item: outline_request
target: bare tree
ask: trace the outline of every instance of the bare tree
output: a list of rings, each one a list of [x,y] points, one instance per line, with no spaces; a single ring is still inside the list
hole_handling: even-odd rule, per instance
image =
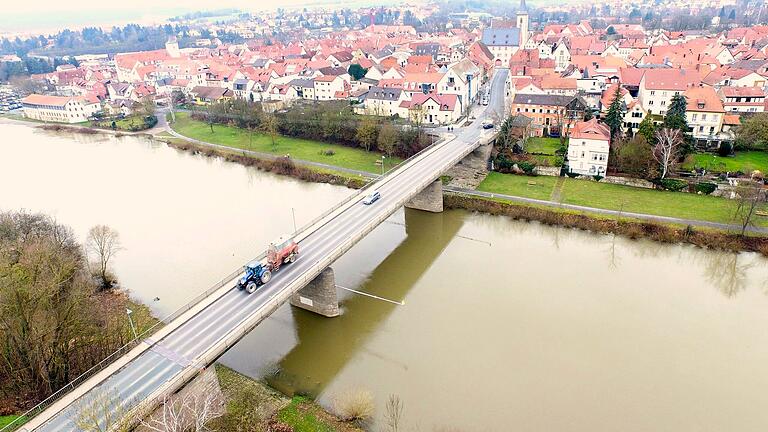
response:
[[[377,139],[377,145],[379,150],[386,154],[387,157],[391,157],[396,147],[398,138],[398,133],[394,126],[389,122],[385,122],[381,127]]]
[[[276,140],[278,133],[278,126],[277,119],[275,115],[271,113],[265,113],[261,121],[262,122],[261,126],[263,131],[270,136],[272,145],[274,148],[277,144]]]
[[[129,411],[126,407],[126,405],[120,398],[116,390],[109,390],[95,391],[92,395],[85,397],[76,407],[74,417],[71,419],[77,429],[78,432],[128,432],[130,429],[130,422],[127,416]]]
[[[105,225],[97,225],[90,229],[86,243],[86,250],[90,256],[92,256],[97,266],[96,275],[102,279],[102,289],[110,287],[110,279],[108,273],[108,267],[111,260],[116,253],[121,249],[121,245],[118,232]]]
[[[207,432],[212,430],[208,425],[211,420],[223,414],[222,407],[216,392],[212,391],[197,391],[165,397],[161,409],[147,418],[139,421],[141,425],[151,431],[158,432]]]
[[[679,129],[663,128],[657,131],[655,135],[657,143],[653,152],[654,157],[661,167],[661,179],[665,178],[669,171],[677,162],[678,155],[680,146],[683,142],[683,136]]]
[[[734,219],[739,221],[741,225],[741,235],[744,237],[747,227],[754,226],[754,218],[761,205],[766,201],[766,190],[757,182],[749,180],[740,180],[736,189],[737,201],[738,203],[734,215]]]
[[[400,429],[400,423],[402,419],[403,405],[398,395],[391,394],[389,397],[386,407],[385,417],[386,417],[387,430],[390,432],[398,432]]]

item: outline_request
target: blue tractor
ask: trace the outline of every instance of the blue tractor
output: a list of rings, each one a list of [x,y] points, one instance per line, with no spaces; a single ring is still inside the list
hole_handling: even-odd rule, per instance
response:
[[[268,266],[260,262],[253,262],[245,265],[245,274],[238,282],[237,289],[245,289],[250,295],[257,290],[259,286],[268,283],[272,276],[272,272]]]

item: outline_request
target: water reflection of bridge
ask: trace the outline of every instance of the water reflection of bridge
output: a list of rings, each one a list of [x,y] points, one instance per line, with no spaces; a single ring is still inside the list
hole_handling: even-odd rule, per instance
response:
[[[288,394],[298,392],[318,395],[351,359],[362,350],[369,338],[374,335],[398,307],[404,307],[358,295],[353,295],[344,302],[345,313],[333,320],[296,308],[292,308],[298,342],[279,362],[277,375],[266,378],[271,385]],[[405,209],[405,221],[406,239],[376,267],[360,290],[376,295],[397,300],[405,299],[412,288],[431,266],[458,232],[463,224],[463,219],[444,213],[435,214]],[[366,352],[386,361],[395,361],[382,353]],[[301,375],[297,375],[292,371],[301,371]]]

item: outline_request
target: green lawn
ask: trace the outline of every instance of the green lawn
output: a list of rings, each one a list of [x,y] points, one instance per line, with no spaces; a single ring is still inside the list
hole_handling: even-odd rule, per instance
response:
[[[190,138],[240,149],[244,149],[279,155],[289,154],[293,158],[329,164],[341,167],[374,173],[381,173],[381,166],[376,164],[381,158],[381,154],[344,146],[282,136],[278,136],[274,147],[270,136],[259,132],[254,132],[252,136],[252,143],[248,131],[232,126],[214,125],[212,134],[208,124],[191,119],[188,113],[176,113],[176,122],[172,125],[175,131]],[[398,158],[386,159],[386,171],[401,161]]]
[[[567,178],[562,193],[564,203],[588,206],[592,207],[681,218],[727,223],[735,223],[733,217],[736,205],[734,201],[718,197],[679,192],[662,191]],[[761,225],[768,225],[768,220],[761,218],[756,221]]]
[[[277,416],[278,420],[291,426],[295,432],[333,432],[336,430],[324,422],[315,414],[312,406],[308,404],[306,399],[299,396],[294,396],[289,405],[279,411]]]
[[[0,416],[0,429],[7,426],[8,425],[15,420],[21,416],[11,415],[7,415],[9,416]],[[19,422],[15,423],[15,428],[23,424],[26,420],[22,418]]]
[[[733,217],[736,203],[723,198],[679,192],[660,191],[577,179],[565,178],[561,197],[563,203],[598,208],[681,218],[727,223],[735,223]],[[491,172],[479,186],[478,190],[539,199],[549,200],[556,178],[544,176],[531,177]],[[757,217],[756,224],[768,227],[768,217]],[[528,186],[529,181],[536,182],[536,185]],[[764,206],[763,210],[768,210],[768,206]]]
[[[538,176],[534,177],[490,172],[488,175],[478,187],[479,191],[491,192],[537,199],[548,200],[557,181],[557,177],[545,176]]]
[[[528,153],[537,153],[547,155],[555,155],[556,150],[560,148],[560,139],[558,138],[531,137],[527,140],[525,151]]]
[[[697,153],[688,156],[682,168],[686,170],[691,170],[695,168],[704,168],[712,172],[739,171],[748,173],[754,170],[759,170],[763,172],[768,172],[768,152],[758,151],[739,151],[734,156],[722,157],[714,154],[706,153]]]

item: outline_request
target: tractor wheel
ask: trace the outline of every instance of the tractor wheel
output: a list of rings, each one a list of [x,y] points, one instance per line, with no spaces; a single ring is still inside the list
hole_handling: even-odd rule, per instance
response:
[[[261,276],[261,282],[264,284],[268,283],[271,279],[272,275],[272,272],[268,270],[265,270],[263,274]]]
[[[248,283],[245,288],[248,293],[251,294],[255,292],[257,290],[258,286],[255,282],[252,281]]]
[[[287,261],[288,263],[292,263],[296,261],[296,254],[292,253],[287,257]]]

